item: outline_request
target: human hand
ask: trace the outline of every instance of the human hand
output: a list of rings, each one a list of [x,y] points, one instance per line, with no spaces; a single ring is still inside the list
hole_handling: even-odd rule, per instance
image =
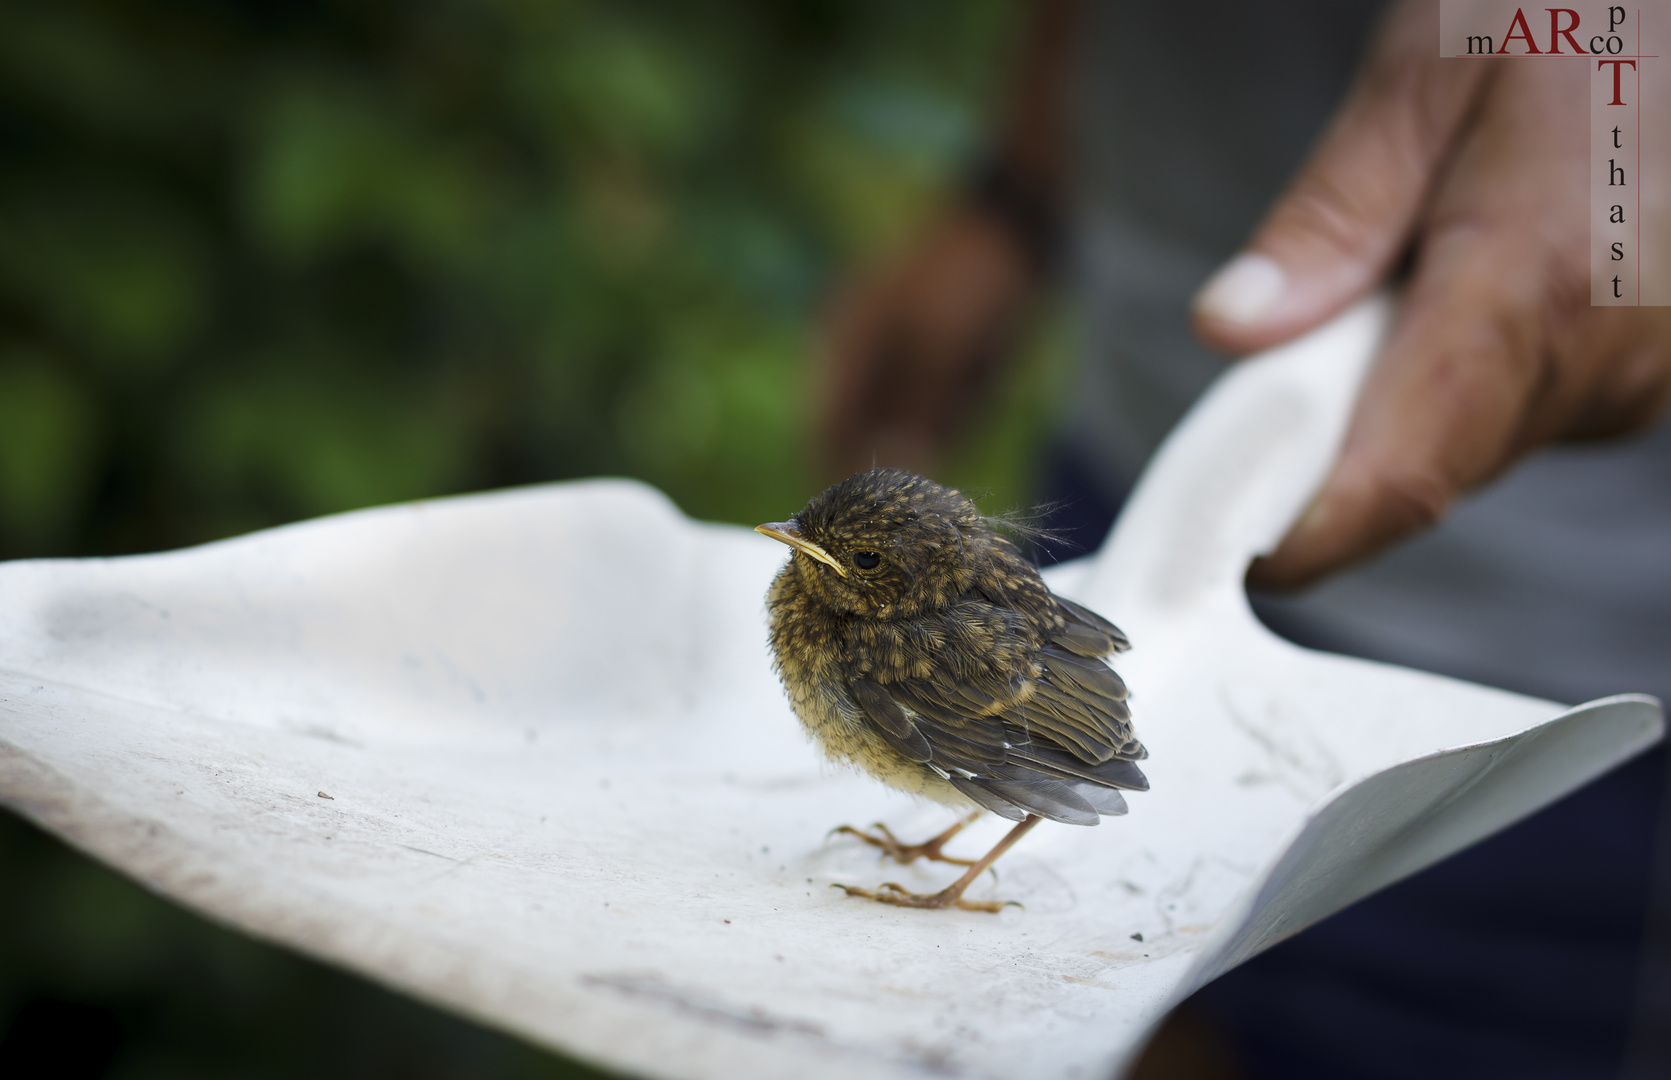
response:
[[[838,297],[826,322],[817,372],[816,420],[825,471],[834,479],[882,463],[926,473],[987,386],[1001,359],[1014,343],[1037,272],[1010,229],[977,203],[957,205],[901,257],[864,275]]]
[[[1533,448],[1553,440],[1614,435],[1645,426],[1671,401],[1671,309],[1590,307],[1588,61],[1439,59],[1436,2],[1411,0],[1394,8],[1345,103],[1311,159],[1239,255],[1209,280],[1195,300],[1196,329],[1206,342],[1236,353],[1265,348],[1314,327],[1390,278],[1407,257],[1409,273],[1397,322],[1363,389],[1339,458],[1315,500],[1274,552],[1254,565],[1251,581],[1279,588],[1301,586],[1436,522],[1461,494],[1492,479]]]

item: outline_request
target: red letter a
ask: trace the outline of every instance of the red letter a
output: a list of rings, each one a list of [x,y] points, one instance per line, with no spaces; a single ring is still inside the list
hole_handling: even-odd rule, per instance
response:
[[[1506,53],[1509,41],[1517,37],[1523,40],[1527,47],[1527,52],[1521,55],[1536,54],[1541,54],[1542,50],[1537,47],[1521,9],[1517,8],[1516,12],[1501,47],[1497,50],[1498,54]],[[1519,33],[1515,33],[1517,26]]]

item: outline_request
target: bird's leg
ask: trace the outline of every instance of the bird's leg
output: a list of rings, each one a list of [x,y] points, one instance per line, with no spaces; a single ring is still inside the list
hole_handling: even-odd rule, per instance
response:
[[[921,858],[964,866],[973,865],[974,860],[947,856],[942,853],[942,847],[966,827],[978,819],[981,812],[977,811],[967,818],[957,822],[936,836],[920,844],[906,845],[899,841],[883,823],[877,822],[873,827],[880,836],[845,825],[832,830],[832,834],[846,834],[854,836],[873,846],[880,848],[888,856],[903,865]]]
[[[897,883],[885,883],[874,892],[853,886],[839,885],[851,896],[857,896],[900,906],[935,909],[955,906],[962,909],[997,913],[1009,902],[964,900],[961,895],[976,879],[1041,820],[1038,815],[1029,814],[982,858],[974,862],[958,880],[938,893],[927,895],[910,893]]]

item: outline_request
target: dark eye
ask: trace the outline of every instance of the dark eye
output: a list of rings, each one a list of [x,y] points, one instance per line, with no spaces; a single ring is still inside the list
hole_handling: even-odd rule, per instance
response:
[[[856,552],[852,557],[853,564],[860,570],[872,570],[878,567],[881,561],[881,557],[879,553],[871,551]]]

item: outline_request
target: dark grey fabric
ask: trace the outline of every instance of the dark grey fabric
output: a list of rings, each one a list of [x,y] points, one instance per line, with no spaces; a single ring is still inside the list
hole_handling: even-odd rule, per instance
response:
[[[1130,481],[1168,429],[1223,366],[1223,360],[1197,343],[1188,331],[1187,303],[1199,283],[1240,245],[1317,137],[1346,86],[1380,6],[1357,0],[1299,0],[1288,3],[1086,3],[1069,98],[1073,195],[1071,253],[1083,349],[1068,432],[1087,453]]]

